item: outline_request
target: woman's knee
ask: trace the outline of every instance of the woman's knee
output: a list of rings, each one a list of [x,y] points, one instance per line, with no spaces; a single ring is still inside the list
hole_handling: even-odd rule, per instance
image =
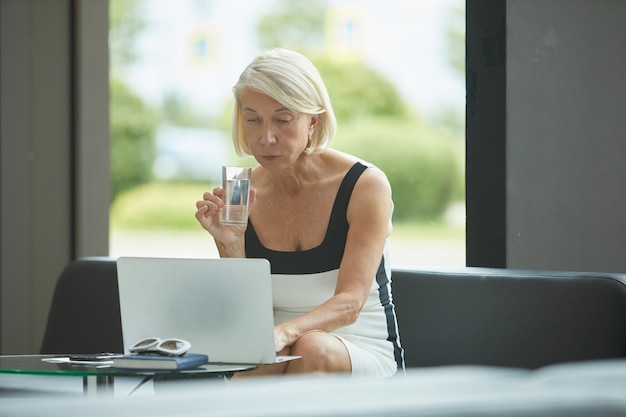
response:
[[[304,372],[349,372],[351,369],[350,358],[347,349],[341,340],[332,334],[320,331],[310,332],[300,337],[292,347],[291,352],[292,355],[302,356],[302,358],[292,362],[290,365],[291,371]]]

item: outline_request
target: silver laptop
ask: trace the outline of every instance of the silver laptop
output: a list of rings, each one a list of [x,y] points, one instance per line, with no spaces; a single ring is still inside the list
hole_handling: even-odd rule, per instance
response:
[[[191,343],[190,353],[206,353],[212,363],[268,364],[293,359],[297,357],[277,357],[274,350],[272,289],[269,261],[262,259],[199,259],[120,257],[117,263],[121,321],[125,353],[136,341],[151,337],[184,339]]]

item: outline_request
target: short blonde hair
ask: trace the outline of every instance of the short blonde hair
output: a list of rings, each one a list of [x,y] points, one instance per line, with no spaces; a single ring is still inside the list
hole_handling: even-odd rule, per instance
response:
[[[235,151],[239,156],[252,155],[244,134],[241,113],[241,93],[246,88],[250,88],[270,97],[292,111],[312,115],[320,115],[309,145],[304,152],[308,154],[318,153],[324,150],[335,136],[337,125],[335,116],[326,87],[316,67],[304,55],[285,49],[277,48],[266,51],[255,58],[243,72],[233,90],[235,98],[232,123],[232,135]]]

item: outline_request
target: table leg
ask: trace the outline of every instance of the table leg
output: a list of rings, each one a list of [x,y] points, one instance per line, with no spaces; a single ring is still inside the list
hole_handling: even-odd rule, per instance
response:
[[[86,396],[103,396],[112,397],[114,393],[114,376],[83,376],[83,391]]]

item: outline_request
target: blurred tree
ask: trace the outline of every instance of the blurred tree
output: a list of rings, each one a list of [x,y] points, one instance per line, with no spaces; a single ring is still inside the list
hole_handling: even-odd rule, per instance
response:
[[[111,124],[111,176],[113,200],[122,192],[152,179],[152,166],[155,156],[155,143],[154,139],[156,127],[156,118],[155,113],[144,105],[141,100],[131,93],[124,83],[117,80],[111,80],[110,93],[111,106],[110,110]]]
[[[123,72],[127,67],[138,59],[138,55],[134,48],[134,40],[137,34],[143,30],[146,26],[145,22],[142,18],[142,0],[109,0],[109,53],[113,75],[116,79],[121,75],[117,72]]]
[[[260,44],[263,48],[276,47],[285,47],[302,52],[309,56],[320,72],[328,89],[339,124],[339,131],[334,147],[358,156],[375,164],[387,173],[394,192],[395,209],[394,220],[413,220],[434,219],[440,217],[450,203],[458,194],[462,181],[457,144],[438,128],[421,121],[411,110],[390,81],[356,57],[343,59],[323,53],[328,2],[313,2],[305,0],[277,0],[270,13],[261,17],[258,27]]]
[[[394,221],[412,221],[438,218],[451,202],[459,198],[458,190],[463,188],[462,165],[462,142],[453,140],[440,126],[431,125],[412,112],[393,85],[382,75],[355,57],[338,61],[325,53],[325,43],[328,0],[276,0],[259,19],[257,27],[259,48],[284,47],[301,52],[310,57],[320,71],[328,88],[339,122],[338,136],[331,146],[360,157],[375,164],[385,171],[392,185],[395,206]],[[122,193],[110,210],[127,227],[161,228],[166,227],[198,227],[187,211],[188,201],[193,200],[205,189],[186,188],[179,184],[146,184],[134,187],[150,179],[151,159],[155,153],[153,138],[157,117],[122,84],[112,83],[112,169],[115,194],[132,187],[130,193]],[[111,0],[111,61],[116,70],[111,73],[123,76],[123,68],[138,58],[134,47],[133,37],[145,27],[142,9],[147,0]],[[462,21],[451,21],[448,33],[451,57],[456,56],[464,66],[464,25]],[[190,120],[183,102],[175,95],[167,95],[164,104],[165,117],[170,120],[185,121],[184,125],[198,122]],[[225,106],[216,123],[227,132],[231,130],[232,98]],[[455,115],[447,114],[452,125]],[[233,162],[242,163],[241,159],[233,157]],[[254,159],[250,158],[250,165],[255,165]]]
[[[263,49],[282,47],[298,50],[313,50],[324,44],[325,14],[328,4],[327,0],[276,0],[269,12],[261,17],[257,26],[258,40],[259,46]]]
[[[353,119],[367,116],[385,118],[393,117],[406,120],[413,117],[407,105],[392,84],[379,73],[368,67],[361,61],[337,62],[327,57],[311,58],[323,77],[330,95],[335,113],[339,123],[347,122]]]
[[[112,202],[123,191],[150,180],[152,176],[152,164],[155,157],[155,134],[158,121],[157,113],[144,104],[122,81],[125,69],[139,57],[133,48],[135,36],[146,27],[141,17],[141,0],[110,0],[109,6],[110,32],[110,115]]]
[[[181,95],[174,91],[170,91],[164,96],[162,108],[162,112],[163,122],[179,126],[196,127],[205,127],[212,124],[212,120],[206,115],[202,114],[188,104]]]
[[[336,115],[340,122],[364,116],[407,118],[410,113],[406,105],[392,84],[381,75],[366,65],[360,60],[336,61],[323,53],[324,47],[328,1],[290,0],[276,0],[270,12],[261,17],[257,27],[259,43],[262,48],[284,47],[299,51],[310,57],[320,72],[330,93]]]
[[[332,147],[356,155],[365,160],[374,164],[386,173],[393,190],[394,212],[393,221],[435,220],[440,218],[446,209],[456,196],[459,187],[463,186],[460,163],[458,142],[453,139],[432,125],[414,120],[404,120],[396,118],[369,117],[351,120],[340,129]]]
[[[448,19],[445,28],[445,37],[448,60],[449,64],[461,78],[465,79],[465,4],[461,2],[456,6],[451,7]]]

